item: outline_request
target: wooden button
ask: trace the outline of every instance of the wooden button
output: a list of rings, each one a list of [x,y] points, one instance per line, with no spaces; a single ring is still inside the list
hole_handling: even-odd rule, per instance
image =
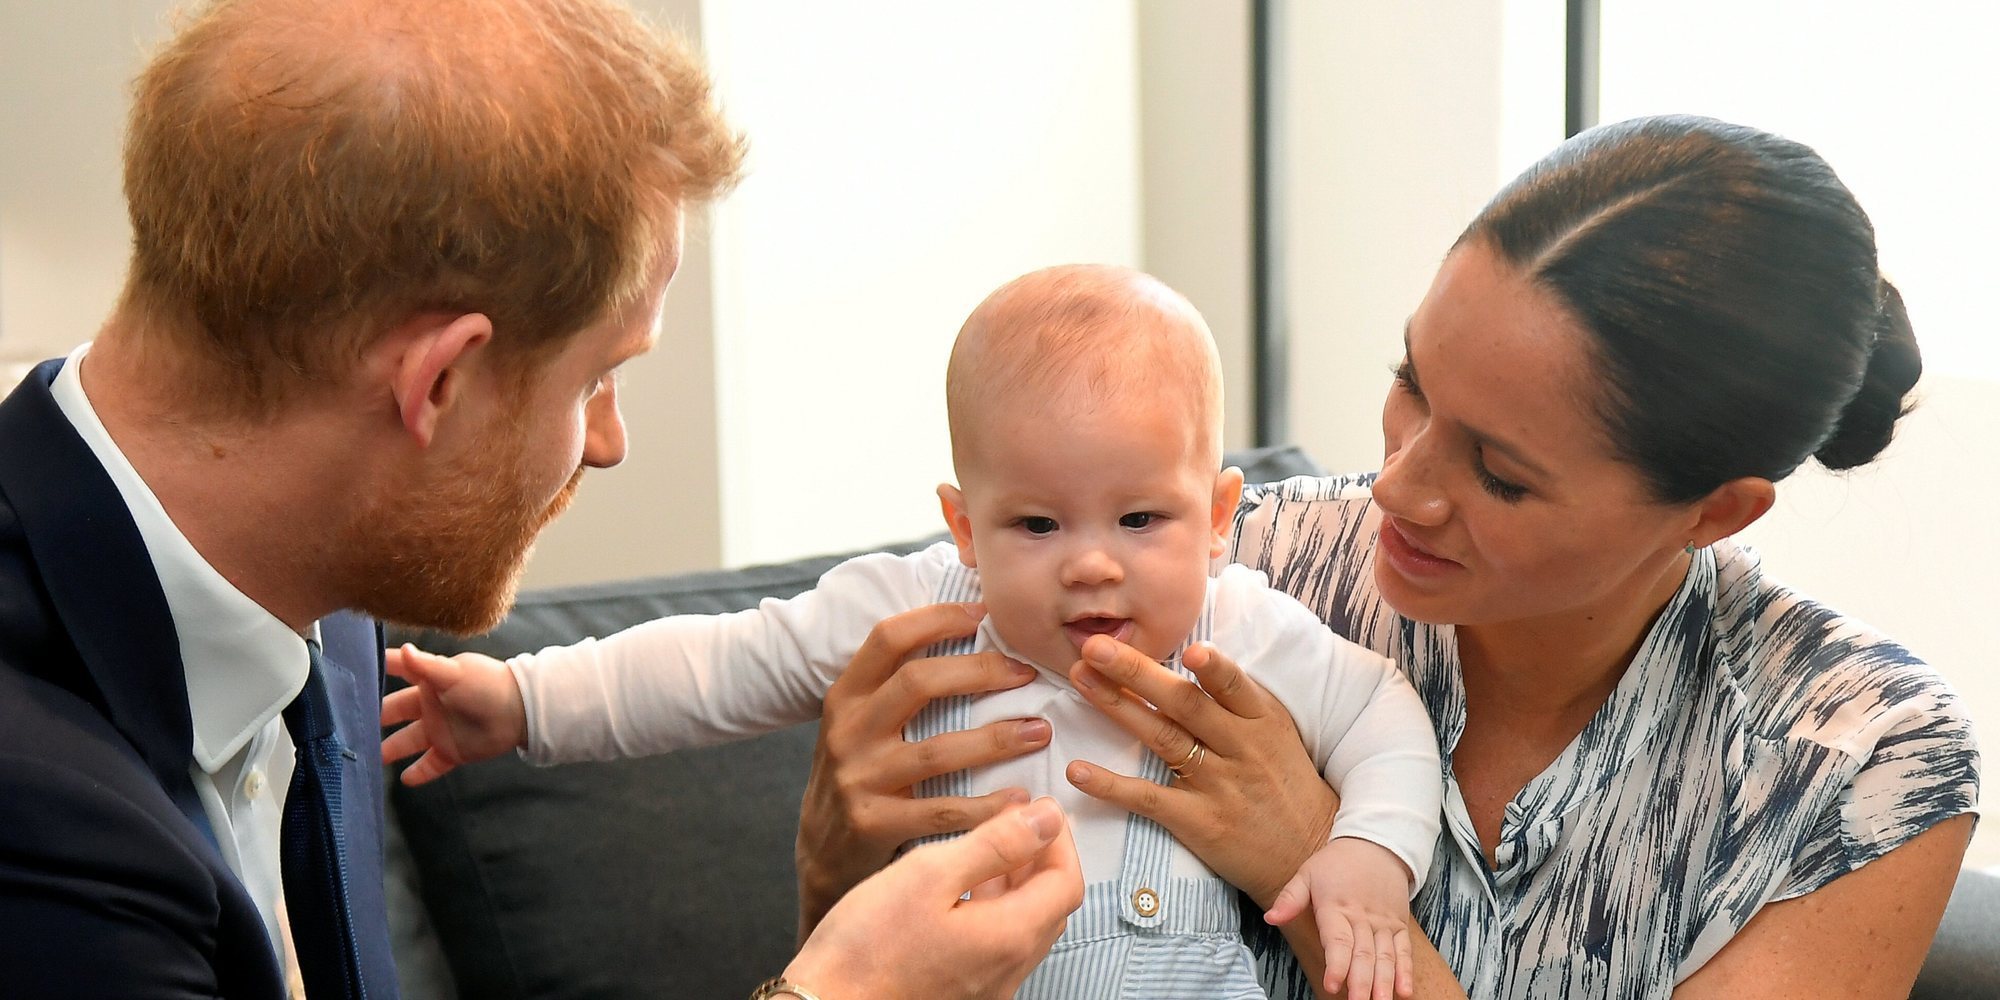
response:
[[[1140,917],[1151,917],[1158,913],[1160,908],[1160,898],[1157,892],[1149,888],[1140,888],[1132,894],[1132,905]]]

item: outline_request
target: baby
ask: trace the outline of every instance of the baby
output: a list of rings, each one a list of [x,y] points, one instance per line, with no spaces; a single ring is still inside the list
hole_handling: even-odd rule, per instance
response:
[[[1077,758],[1167,783],[1171,771],[1197,782],[1201,758],[1164,762],[1074,691],[1067,674],[1089,637],[1107,634],[1173,667],[1190,643],[1207,642],[1232,657],[1287,707],[1315,764],[1343,798],[1328,843],[1300,872],[1327,939],[1372,953],[1385,924],[1402,931],[1415,874],[1426,872],[1438,833],[1443,778],[1428,714],[1392,662],[1332,634],[1306,607],[1267,587],[1263,574],[1231,564],[1210,577],[1240,495],[1242,473],[1220,466],[1222,396],[1219,358],[1204,321],[1186,300],[1148,275],[1109,266],[1068,266],[1033,272],[994,291],[963,324],[948,364],[947,405],[957,483],[938,490],[951,538],[913,555],[864,555],[828,571],[814,591],[731,615],[660,618],[609,637],[500,661],[470,653],[446,660],[405,648],[390,667],[417,685],[385,700],[384,723],[420,720],[384,741],[386,760],[428,750],[405,780],[430,780],[453,766],[517,747],[539,764],[657,753],[746,737],[817,718],[824,694],[879,619],[938,601],[983,601],[987,615],[974,636],[937,653],[990,648],[1037,669],[1037,679],[1018,689],[936,701],[906,728],[911,741],[1023,716],[1048,719],[1054,735],[1046,751],[925,782],[918,795],[978,795],[1013,786],[1056,797],[1071,818],[1087,888],[1084,902],[1048,958],[1023,985],[1019,997],[1264,997],[1239,931],[1236,892],[1155,824],[1074,790],[1062,773]],[[1394,977],[1348,972],[1363,959],[1329,953],[1327,981],[1408,992],[1407,956]]]

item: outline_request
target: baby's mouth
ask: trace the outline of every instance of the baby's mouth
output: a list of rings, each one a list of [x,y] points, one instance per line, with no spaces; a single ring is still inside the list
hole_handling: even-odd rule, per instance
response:
[[[1079,648],[1093,635],[1108,635],[1121,642],[1130,643],[1134,624],[1130,619],[1104,616],[1085,616],[1064,623],[1063,629],[1072,644]]]

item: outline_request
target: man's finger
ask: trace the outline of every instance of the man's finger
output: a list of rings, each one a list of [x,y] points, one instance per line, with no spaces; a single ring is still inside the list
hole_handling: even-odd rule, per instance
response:
[[[1063,833],[1066,824],[1060,808],[1052,799],[1045,797],[1018,808],[1006,811],[974,828],[958,839],[919,849],[934,852],[929,860],[930,866],[944,870],[946,885],[961,895],[990,880],[1001,877],[1032,862],[1041,851]]]

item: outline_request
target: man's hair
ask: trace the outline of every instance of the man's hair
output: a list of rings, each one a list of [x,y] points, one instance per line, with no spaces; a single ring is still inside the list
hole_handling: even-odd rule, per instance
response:
[[[205,396],[226,413],[268,413],[292,390],[336,381],[382,331],[423,311],[479,312],[491,318],[497,355],[526,362],[643,294],[685,204],[716,196],[735,182],[745,148],[711,99],[709,78],[695,56],[612,0],[216,0],[194,11],[138,78],[125,155],[125,184],[135,244],[121,312],[149,339],[196,363]]]
[[[963,323],[947,367],[946,400],[955,461],[962,467],[981,411],[998,403],[1030,394],[1053,411],[1084,412],[1143,393],[1181,400],[1195,424],[1197,448],[1219,463],[1222,435],[1223,388],[1219,355],[1204,319],[1187,299],[1149,274],[1114,265],[1080,264],[1046,268],[1015,278],[988,296]]]

